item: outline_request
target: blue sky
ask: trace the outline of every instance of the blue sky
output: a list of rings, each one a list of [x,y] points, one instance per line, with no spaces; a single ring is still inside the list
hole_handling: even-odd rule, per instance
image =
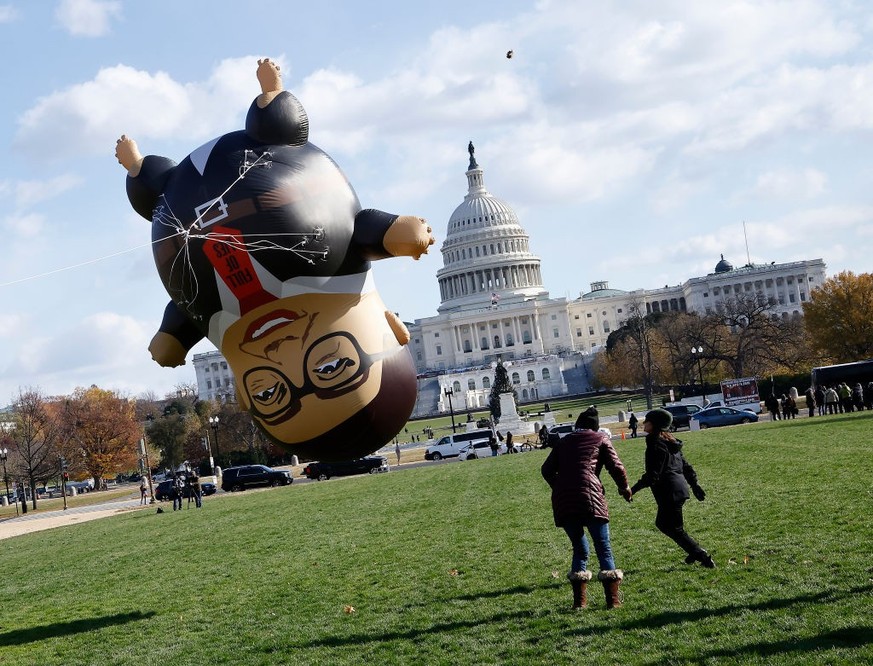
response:
[[[134,214],[125,197],[124,172],[113,156],[115,141],[123,132],[135,138],[143,152],[180,159],[214,136],[241,128],[247,107],[259,90],[254,74],[257,58],[267,56],[281,63],[285,86],[300,98],[310,116],[310,140],[331,154],[345,172],[365,207],[425,216],[434,227],[437,243],[423,260],[393,259],[375,265],[376,281],[387,306],[407,321],[435,314],[440,294],[435,280],[448,218],[466,193],[467,142],[473,139],[488,189],[517,210],[552,296],[576,297],[598,279],[625,290],[674,284],[711,271],[722,253],[737,266],[747,261],[744,221],[753,263],[823,258],[830,274],[873,269],[873,52],[873,19],[868,2],[630,0],[620,3],[572,0],[424,3],[326,0],[316,3],[152,0],[148,2],[73,0],[32,2],[0,0],[0,69],[4,90],[0,113],[0,221],[4,261],[0,262],[0,405],[30,386],[52,396],[93,384],[135,395],[153,390],[159,396],[195,378],[191,364],[170,371],[153,364],[146,348],[168,300],[150,256],[148,223]],[[194,352],[212,349],[205,341]]]

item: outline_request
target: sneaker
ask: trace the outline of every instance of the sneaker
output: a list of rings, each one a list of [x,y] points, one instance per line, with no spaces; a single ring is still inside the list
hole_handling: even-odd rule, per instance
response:
[[[703,567],[713,569],[717,567],[711,555],[705,551],[701,553],[698,559]]]

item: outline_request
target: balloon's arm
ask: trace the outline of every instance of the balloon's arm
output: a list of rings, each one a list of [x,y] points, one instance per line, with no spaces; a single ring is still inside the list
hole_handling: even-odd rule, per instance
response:
[[[185,364],[185,358],[189,350],[204,337],[200,331],[178,308],[175,303],[171,302],[166,307],[160,328],[153,338],[149,346],[152,357],[158,364],[164,367],[175,367]]]
[[[361,210],[356,216],[353,240],[366,260],[374,260],[397,256],[410,256],[417,259],[428,251],[429,246],[434,243],[431,228],[424,219],[414,216],[397,216],[373,209]]]

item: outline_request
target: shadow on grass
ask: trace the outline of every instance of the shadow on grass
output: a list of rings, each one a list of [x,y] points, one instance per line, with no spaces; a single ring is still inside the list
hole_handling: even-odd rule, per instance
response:
[[[5,633],[0,633],[0,646],[9,646],[25,644],[49,638],[53,638],[88,632],[115,625],[119,625],[148,619],[154,616],[154,612],[145,613],[137,611],[94,618],[75,620],[10,631]]]
[[[458,621],[431,625],[425,628],[411,628],[407,630],[353,635],[342,637],[330,637],[304,642],[293,643],[289,647],[300,648],[337,647],[352,645],[360,645],[398,640],[412,640],[425,635],[449,633],[459,630],[464,630],[502,622],[519,622],[523,620],[528,621],[536,615],[527,610],[511,613],[501,613],[486,617],[477,618],[466,621]]]
[[[797,652],[805,653],[836,649],[852,649],[862,647],[873,643],[873,628],[866,626],[852,626],[801,639],[795,638],[780,641],[753,643],[737,648],[726,650],[715,650],[698,655],[698,660],[703,661],[715,658],[734,657],[742,657],[746,655],[752,655],[760,657],[769,657]],[[822,663],[828,663],[825,655],[821,655]]]
[[[660,628],[671,624],[696,621],[710,618],[736,614],[743,611],[767,611],[781,609],[798,604],[811,604],[825,602],[834,602],[841,598],[853,596],[859,594],[869,594],[873,589],[873,585],[864,585],[850,588],[844,591],[825,591],[814,594],[800,595],[795,597],[780,599],[774,599],[757,603],[725,606],[720,608],[711,608],[707,607],[689,611],[671,611],[623,622],[614,627],[606,626],[598,628],[590,627],[577,630],[571,633],[589,635],[593,633],[603,633],[617,629],[630,630]]]
[[[555,587],[555,583],[548,583],[550,584],[517,586],[511,588],[494,590],[490,592],[484,592],[472,594],[458,595],[451,596],[451,601],[473,601],[503,597],[508,595],[529,594],[546,589],[550,589]],[[424,599],[426,600],[412,602],[405,604],[404,608],[409,609],[420,607],[433,606],[433,599]]]

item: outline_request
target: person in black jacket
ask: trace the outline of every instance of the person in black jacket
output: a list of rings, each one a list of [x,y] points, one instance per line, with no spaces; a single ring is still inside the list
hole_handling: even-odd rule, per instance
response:
[[[706,492],[700,487],[694,468],[685,460],[681,450],[683,444],[668,431],[673,417],[667,410],[655,409],[647,412],[643,425],[646,436],[645,472],[631,490],[633,496],[643,489],[650,486],[658,507],[655,524],[660,531],[673,540],[687,553],[685,564],[697,562],[708,568],[715,568],[715,561],[684,529],[683,506],[689,497],[689,485],[696,499],[703,502]]]
[[[599,431],[599,417],[596,408],[592,406],[577,418],[574,431],[555,444],[541,468],[542,475],[551,488],[551,499],[555,524],[564,529],[571,542],[572,550],[571,568],[567,575],[573,590],[573,609],[587,607],[587,584],[593,574],[586,568],[590,552],[585,533],[586,529],[591,536],[600,566],[598,578],[603,584],[608,609],[620,606],[619,588],[624,573],[616,568],[610,540],[608,507],[603,486],[599,478],[600,470],[605,467],[625,499],[630,502],[631,494],[625,469],[609,438]]]

